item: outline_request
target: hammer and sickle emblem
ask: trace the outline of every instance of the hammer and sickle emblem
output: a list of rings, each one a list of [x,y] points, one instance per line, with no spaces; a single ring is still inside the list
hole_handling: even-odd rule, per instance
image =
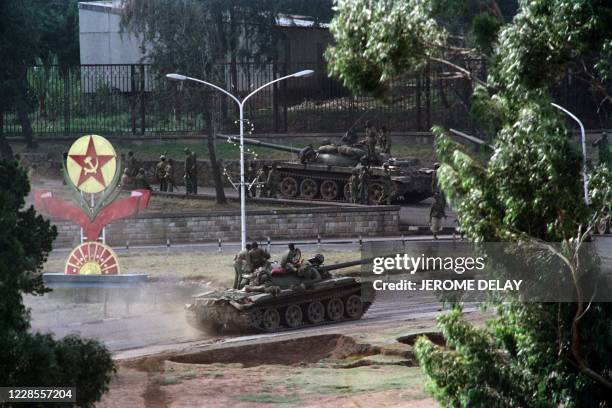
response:
[[[96,173],[99,165],[97,158],[96,159],[95,165],[92,165],[92,159],[89,155],[88,157],[86,157],[84,161],[87,166],[87,168],[84,168],[85,175],[86,174]]]

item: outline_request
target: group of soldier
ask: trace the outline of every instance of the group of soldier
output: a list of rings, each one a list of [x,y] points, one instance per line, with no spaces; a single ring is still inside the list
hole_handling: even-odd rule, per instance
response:
[[[137,160],[132,151],[129,151],[126,163],[126,166],[122,175],[120,183],[122,188],[127,190],[136,189],[142,189],[153,190],[149,184],[146,179],[145,172],[144,168],[140,167]]]
[[[234,261],[235,278],[233,289],[243,289],[250,292],[264,292],[278,294],[279,288],[272,283],[272,266],[269,252],[259,246],[256,241],[246,245],[245,249],[236,254]],[[295,274],[302,282],[293,289],[300,289],[305,290],[328,276],[329,272],[322,271],[320,267],[324,261],[323,255],[319,254],[309,260],[303,260],[301,252],[294,244],[290,243],[287,250],[282,255],[279,265],[283,273]]]
[[[162,154],[158,162],[155,167],[155,177],[160,186],[158,191],[167,192],[173,192],[177,185],[175,179],[174,161],[170,158],[167,159],[165,154]],[[184,164],[184,178],[186,195],[196,195],[198,186],[197,173],[198,172],[196,154],[186,147],[184,150],[185,157]]]
[[[350,177],[348,181],[351,203],[370,204],[372,200],[376,200],[376,204],[390,204],[395,192],[395,186],[391,179],[391,175],[389,166],[386,162],[383,166],[383,172],[378,181],[380,184],[380,191],[377,196],[370,191],[372,178],[371,171],[369,166],[359,166],[353,169]]]

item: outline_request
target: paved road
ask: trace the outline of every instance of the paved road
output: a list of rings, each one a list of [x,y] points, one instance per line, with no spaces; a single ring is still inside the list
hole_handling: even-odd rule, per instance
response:
[[[32,330],[44,332],[51,332],[60,337],[73,333],[85,337],[96,338],[104,343],[118,356],[135,356],[170,349],[181,348],[196,344],[202,344],[239,341],[277,336],[289,336],[302,333],[333,332],[339,330],[345,331],[370,324],[400,322],[426,316],[434,316],[442,310],[442,305],[434,298],[430,296],[414,297],[408,298],[404,292],[378,294],[377,299],[362,320],[334,324],[316,328],[310,328],[287,332],[241,336],[212,337],[191,328],[185,323],[182,306],[177,303],[154,310],[150,305],[142,305],[129,316],[122,312],[111,318],[103,318],[101,304],[89,303],[75,305],[55,303],[47,298],[44,302],[41,297],[25,299],[32,310]],[[193,288],[193,292],[201,291],[203,288]],[[115,313],[120,305],[115,305]]]

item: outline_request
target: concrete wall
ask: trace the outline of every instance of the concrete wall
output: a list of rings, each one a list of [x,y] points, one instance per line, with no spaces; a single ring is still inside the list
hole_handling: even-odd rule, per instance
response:
[[[399,206],[382,206],[380,207],[353,207],[307,208],[286,209],[270,211],[248,211],[247,216],[248,240],[265,240],[268,236],[272,239],[294,239],[315,238],[320,234],[322,238],[339,237],[356,238],[360,235],[365,236],[399,235]],[[240,241],[240,217],[238,212],[219,211],[202,214],[147,214],[113,223],[106,228],[107,243],[112,246],[125,246],[127,241],[132,245],[165,245],[168,238],[172,244],[183,243],[198,243],[215,241],[220,238],[224,241]],[[53,220],[58,229],[58,236],[54,244],[54,248],[72,248],[80,242],[80,227],[69,221]]]

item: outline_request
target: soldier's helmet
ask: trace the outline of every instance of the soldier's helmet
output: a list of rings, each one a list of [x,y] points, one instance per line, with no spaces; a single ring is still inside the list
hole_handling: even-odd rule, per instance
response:
[[[310,263],[320,265],[324,263],[324,256],[321,254],[316,254],[314,257],[309,260]]]
[[[139,174],[144,174],[145,172],[144,168],[140,168],[138,171]]]
[[[166,160],[166,156],[162,154],[161,156],[160,154],[160,159],[161,161],[165,161]]]
[[[126,175],[129,175],[130,170],[129,168],[125,168],[123,173]]]
[[[440,163],[439,162],[435,162],[437,163],[434,163],[434,169],[436,169],[436,170],[440,167]]]

